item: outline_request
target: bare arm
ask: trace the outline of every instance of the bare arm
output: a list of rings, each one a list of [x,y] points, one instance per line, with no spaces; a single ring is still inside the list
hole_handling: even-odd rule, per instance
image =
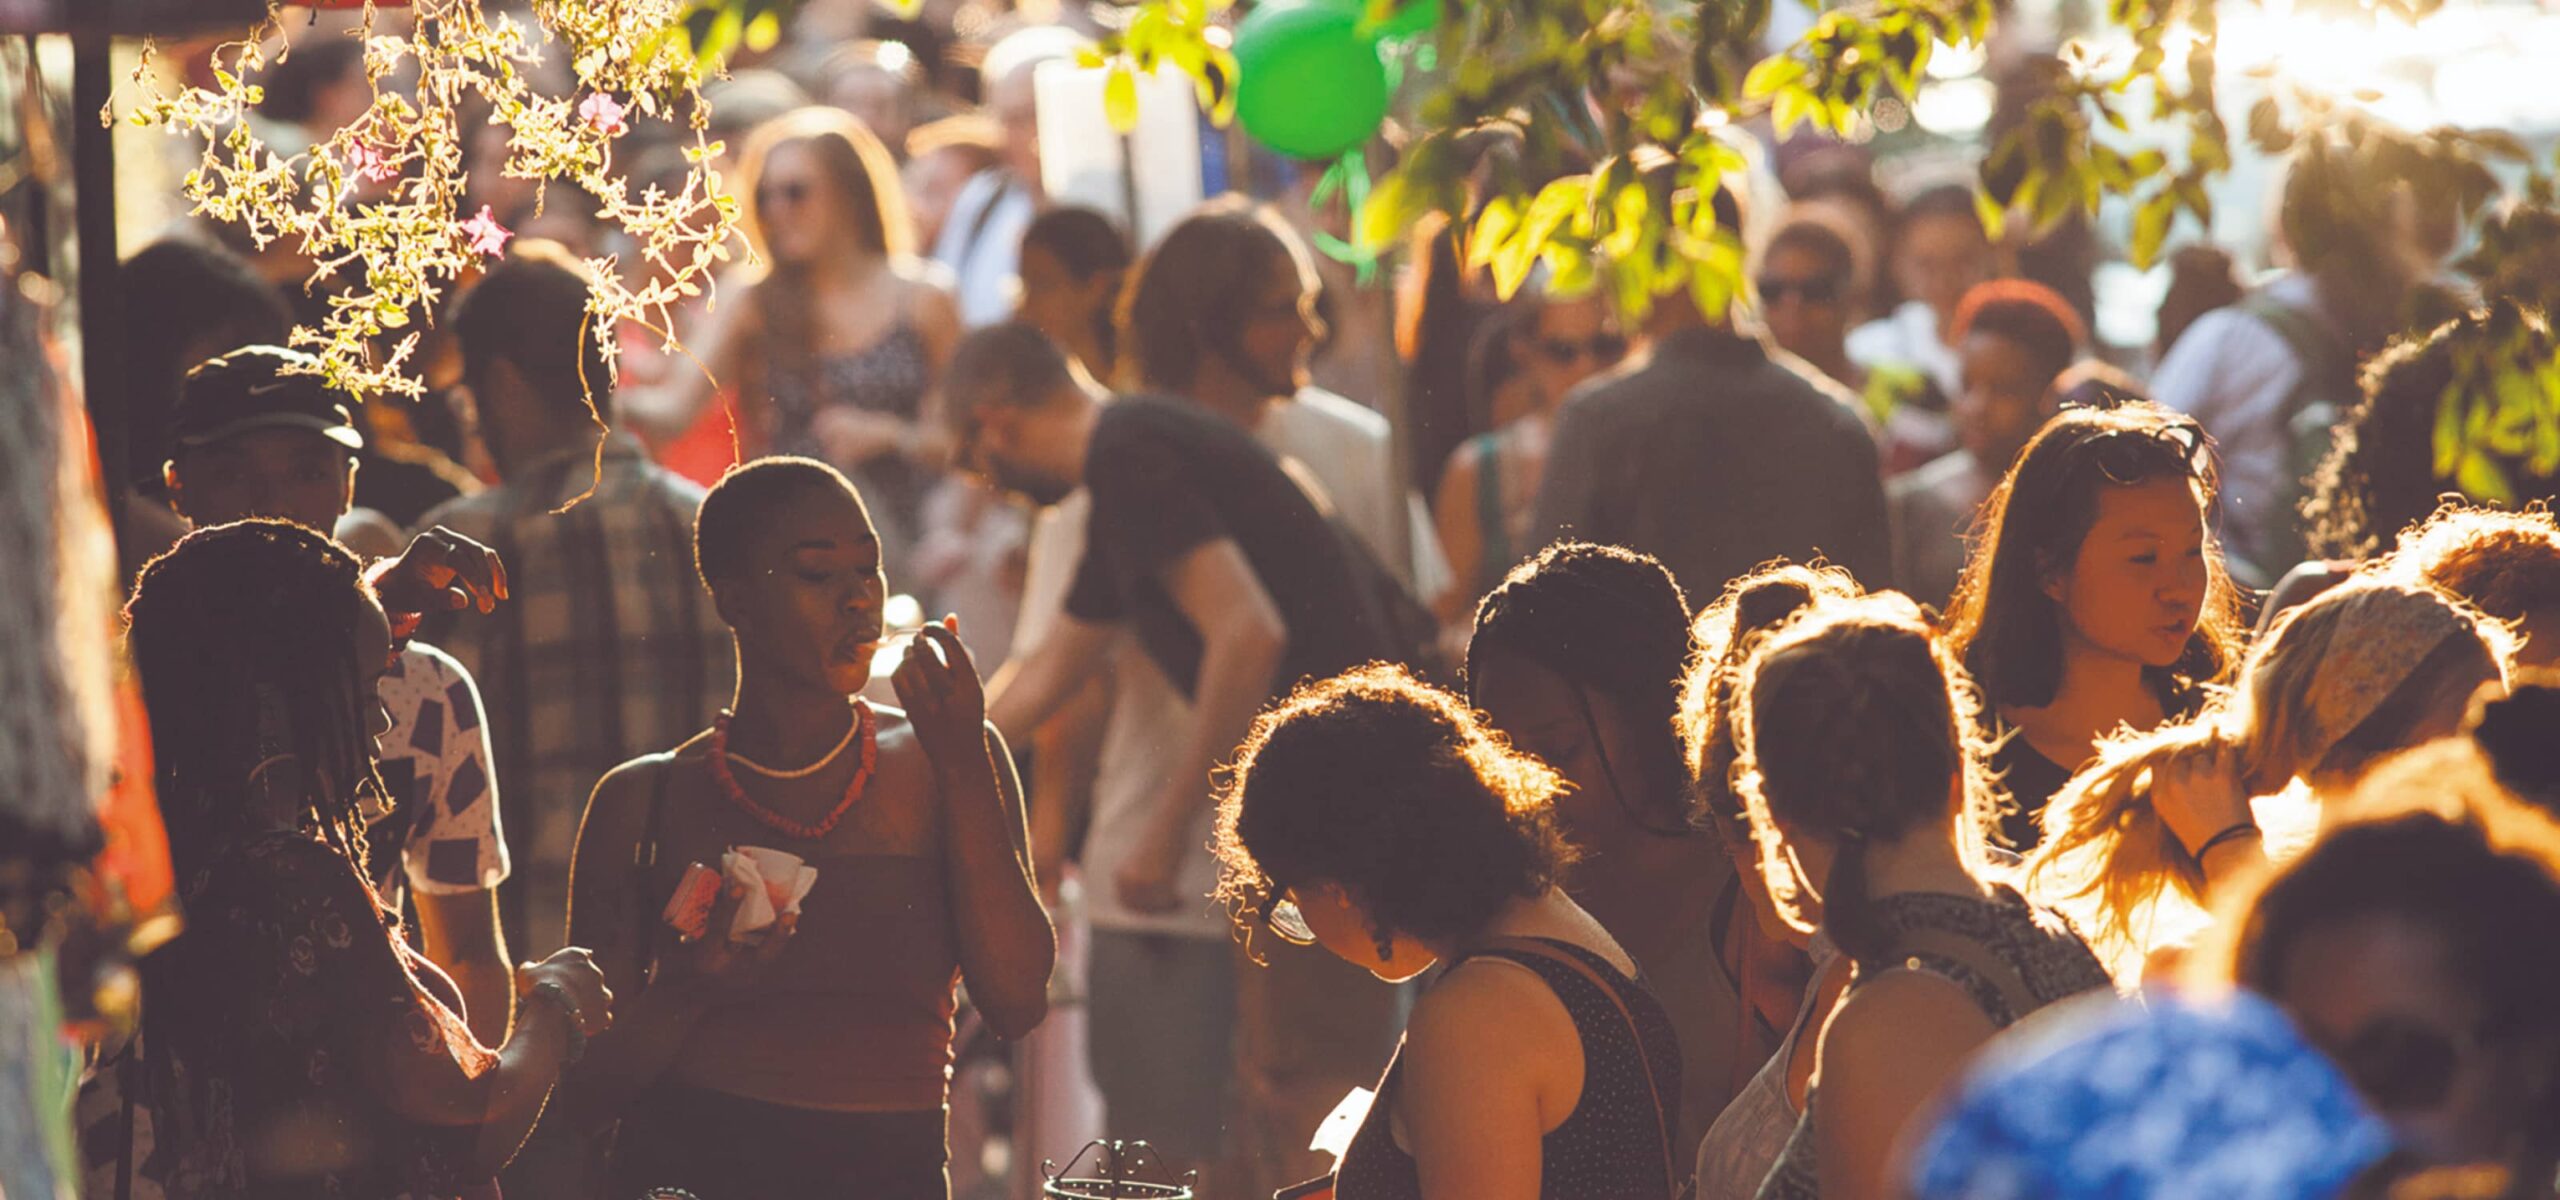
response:
[[[1534,976],[1508,964],[1484,960],[1453,971],[1418,1004],[1407,1032],[1398,1090],[1392,1096],[1395,1118],[1416,1166],[1425,1200],[1535,1200],[1542,1184],[1542,1138],[1564,1119],[1579,1096],[1584,1076],[1580,1038],[1565,1007]]]
[[[1110,708],[1110,684],[1098,679],[1088,681],[1060,711],[1039,726],[1033,738],[1034,751],[1028,801],[1032,863],[1044,902],[1054,909],[1066,862],[1075,855],[1072,841],[1091,809],[1102,734]]]
[[[1823,1035],[1818,1068],[1819,1094],[1814,1133],[1820,1164],[1821,1193],[1829,1200],[1889,1200],[1900,1195],[1897,1148],[1935,1095],[1956,1081],[1973,1054],[1997,1031],[1959,986],[1935,975],[1903,969],[1865,983],[1843,999]]]
[[[616,398],[621,414],[657,438],[673,438],[685,432],[699,416],[720,386],[745,386],[742,372],[749,360],[748,348],[762,328],[755,314],[755,287],[751,285],[739,289],[731,302],[706,308],[700,327],[692,333],[692,358],[678,355],[665,380],[650,387],[623,389]]]
[[[1197,816],[1212,793],[1212,773],[1241,743],[1258,711],[1269,700],[1287,649],[1288,630],[1277,607],[1234,540],[1219,537],[1195,547],[1161,569],[1165,588],[1203,641],[1190,721],[1177,737],[1164,776],[1166,790],[1155,799],[1137,849],[1126,862],[1116,886],[1123,902],[1142,912],[1167,912],[1184,901],[1172,893],[1177,864],[1191,848]]]
[[[483,1045],[503,1046],[514,1017],[514,983],[498,915],[496,892],[487,889],[458,893],[431,893],[413,890],[422,953],[450,975],[461,992],[473,1034]]]
[[[972,1000],[995,1033],[1012,1040],[1025,1036],[1046,1016],[1048,983],[1055,957],[1055,935],[1040,900],[1028,853],[1028,832],[1018,783],[1003,736],[984,720],[984,700],[974,668],[956,632],[949,623],[924,627],[893,679],[927,753],[943,803],[943,852],[962,975]]]
[[[1083,621],[1063,612],[1040,643],[1026,656],[1008,661],[988,684],[988,719],[1005,739],[1019,740],[1031,737],[1038,726],[1060,710],[1085,683],[1102,673],[1114,626]]]

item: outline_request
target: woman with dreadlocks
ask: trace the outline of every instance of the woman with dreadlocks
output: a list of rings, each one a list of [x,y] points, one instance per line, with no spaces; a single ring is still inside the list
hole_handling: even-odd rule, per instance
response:
[[[143,1071],[159,1153],[149,1165],[173,1197],[372,1198],[494,1196],[493,1177],[529,1132],[562,1068],[610,1018],[602,976],[581,950],[564,950],[518,972],[527,999],[508,1042],[492,1052],[471,1038],[454,984],[408,945],[363,874],[365,807],[383,799],[373,760],[388,718],[373,695],[395,651],[387,620],[349,552],[316,532],[260,519],[200,530],[148,566],[127,609],[130,648],[148,704],[160,799],[189,928],[144,964]]]
[[[1688,606],[1670,572],[1650,557],[1613,547],[1564,542],[1518,567],[1480,604],[1468,653],[1468,697],[1509,740],[1552,765],[1571,785],[1556,801],[1556,819],[1581,856],[1564,878],[1567,891],[1625,947],[1674,1018],[1685,1068],[1677,1155],[1688,1164],[1707,1126],[1773,1051],[1810,974],[1802,951],[1762,931],[1736,870],[1715,835],[1688,820],[1688,776],[1678,723],[1682,679],[1690,652]]]

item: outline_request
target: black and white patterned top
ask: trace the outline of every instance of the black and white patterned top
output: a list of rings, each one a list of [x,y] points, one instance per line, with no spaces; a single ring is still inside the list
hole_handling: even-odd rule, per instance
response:
[[[1674,1195],[1674,1183],[1666,1177],[1665,1130],[1677,1128],[1682,1066],[1675,1032],[1667,1014],[1639,979],[1629,979],[1604,957],[1564,941],[1535,939],[1586,964],[1617,993],[1614,998],[1584,973],[1540,955],[1496,948],[1478,953],[1516,963],[1534,972],[1562,1001],[1581,1039],[1585,1067],[1583,1088],[1574,1112],[1542,1139],[1540,1200],[1637,1200]],[[1400,1050],[1363,1124],[1341,1160],[1333,1183],[1335,1200],[1418,1200],[1422,1195],[1417,1165],[1393,1140],[1393,1097],[1401,1061]]]
[[[425,894],[455,894],[496,888],[510,872],[483,708],[474,681],[455,659],[434,647],[412,641],[380,683],[379,696],[391,716],[391,730],[382,740],[380,772],[389,794],[390,810],[372,816],[367,831],[373,880],[386,899],[396,904],[401,883]]]
[[[2056,915],[2032,906],[2007,886],[1995,886],[1989,899],[1933,893],[1904,893],[1870,900],[1871,917],[1887,934],[1884,953],[1858,958],[1850,992],[1892,970],[1914,970],[1936,975],[1962,987],[1996,1029],[2005,1029],[2035,1010],[2069,997],[2112,987],[2112,979],[2081,937]],[[1807,1090],[1804,1112],[1757,1196],[1759,1200],[1818,1200],[1820,1189],[1814,1138],[1819,1082]]]

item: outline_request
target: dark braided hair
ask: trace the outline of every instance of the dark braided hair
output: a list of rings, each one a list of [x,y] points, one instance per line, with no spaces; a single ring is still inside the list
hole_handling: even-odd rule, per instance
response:
[[[1937,640],[1916,605],[1897,593],[1816,603],[1753,650],[1732,708],[1739,757],[1735,776],[1761,849],[1763,873],[1781,913],[1803,925],[1793,872],[1786,864],[1778,821],[1836,842],[1839,848],[1821,892],[1823,927],[1843,952],[1856,959],[1881,951],[1883,937],[1868,911],[1865,848],[1956,817],[1949,797],[1960,790],[1964,818],[1956,843],[1973,867],[1989,801],[1971,684]]]
[[[353,645],[359,604],[371,593],[352,554],[326,536],[286,521],[250,520],[195,531],[145,567],[125,611],[128,643],[145,698],[156,765],[157,790],[178,879],[183,887],[242,826],[252,772],[271,759],[290,754],[309,786],[300,821],[364,869],[366,853],[360,795],[382,793],[369,732],[370,669],[355,660]],[[262,728],[262,714],[282,715],[286,729]]]
[[[1685,777],[1679,727],[1681,679],[1690,651],[1687,601],[1670,572],[1655,558],[1618,547],[1566,541],[1553,545],[1514,569],[1479,605],[1466,659],[1470,702],[1480,702],[1474,685],[1484,652],[1497,649],[1539,664],[1578,688],[1594,689],[1614,697],[1639,722],[1641,777],[1665,795],[1638,796],[1619,786],[1618,801],[1638,824],[1654,832],[1686,832],[1686,821],[1671,814],[1684,807],[1675,791]],[[1602,755],[1614,786],[1626,783]]]

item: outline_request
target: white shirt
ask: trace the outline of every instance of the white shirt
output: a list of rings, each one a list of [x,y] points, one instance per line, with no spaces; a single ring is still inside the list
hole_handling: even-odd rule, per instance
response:
[[[1886,317],[1871,321],[1850,332],[1844,344],[1847,357],[1860,367],[1901,366],[1922,369],[1943,395],[1951,400],[1962,393],[1962,368],[1960,355],[1940,339],[1936,314],[1924,301],[1907,300]]]
[[[1003,168],[990,168],[972,177],[960,192],[933,248],[932,257],[949,268],[955,276],[955,299],[963,326],[974,330],[1010,319],[1018,305],[1020,248],[1022,238],[1037,214],[1038,202],[1031,189],[1019,184]]]
[[[2294,564],[2266,561],[2269,531],[2299,518],[2282,510],[2291,450],[2287,405],[2302,376],[2302,366],[2285,337],[2260,319],[2234,306],[2204,313],[2183,332],[2152,374],[2152,392],[2159,403],[2194,417],[2217,442],[2224,537],[2238,568],[2254,567],[2265,577],[2251,582],[2270,583]],[[2309,277],[2289,274],[2267,285],[2264,294],[2279,303],[2317,313],[2317,296]]]

